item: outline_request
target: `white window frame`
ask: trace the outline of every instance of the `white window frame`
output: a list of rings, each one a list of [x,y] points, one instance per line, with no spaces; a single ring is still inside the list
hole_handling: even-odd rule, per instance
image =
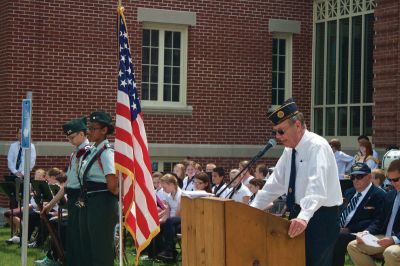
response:
[[[167,111],[176,112],[191,113],[192,107],[187,105],[187,64],[188,42],[188,25],[165,24],[161,23],[145,22],[143,24],[143,30],[159,30],[159,42],[158,65],[158,101],[142,100],[142,108],[148,113],[152,111],[157,112],[163,112]],[[163,101],[164,72],[164,41],[165,31],[177,31],[181,33],[181,40],[180,85],[179,102]]]
[[[322,108],[323,112],[322,117],[323,115],[323,136],[328,139],[339,137],[343,147],[357,147],[356,136],[350,136],[350,112],[347,112],[347,136],[331,136],[325,135],[326,127],[326,108],[330,107],[335,108],[335,132],[337,132],[338,124],[338,107],[349,107],[356,106],[360,107],[360,134],[362,134],[362,128],[364,121],[363,107],[368,106],[373,106],[375,103],[366,103],[360,100],[360,103],[350,103],[348,96],[348,102],[345,104],[338,104],[338,90],[339,64],[336,63],[335,104],[326,104],[326,80],[327,76],[326,72],[327,52],[327,21],[337,20],[337,30],[336,61],[338,63],[339,53],[339,20],[342,18],[348,18],[362,15],[362,36],[365,36],[365,25],[364,20],[366,15],[374,13],[374,8],[376,4],[375,0],[314,0],[313,5],[313,28],[312,61],[312,86],[311,109],[311,129],[314,130],[314,112],[315,108]],[[324,68],[323,97],[323,103],[320,105],[315,105],[315,63],[316,23],[320,22],[324,22],[325,26]],[[360,80],[361,84],[360,99],[364,99],[364,90],[362,89],[364,85],[364,71],[361,71],[361,75]],[[350,63],[351,53],[351,49],[349,49],[348,83],[350,84],[351,80],[351,68]],[[364,66],[364,40],[362,40],[361,61],[361,65]],[[349,36],[351,36],[351,27],[349,27]],[[350,88],[348,88],[348,95],[350,94]],[[349,46],[351,46],[351,40],[349,40]]]
[[[181,162],[184,158],[158,158],[152,159],[151,157],[151,167],[155,162],[158,163],[158,172],[163,172],[164,170],[164,163],[177,163]]]
[[[285,100],[292,97],[292,51],[293,49],[292,44],[293,34],[291,33],[282,33],[276,32],[272,34],[271,45],[271,56],[272,54],[272,40],[275,39],[283,39],[286,41],[285,50],[285,87],[284,100]],[[271,102],[272,100],[272,72],[271,70]],[[273,105],[273,108],[276,108],[280,105]],[[271,68],[272,70],[272,66],[271,64]]]

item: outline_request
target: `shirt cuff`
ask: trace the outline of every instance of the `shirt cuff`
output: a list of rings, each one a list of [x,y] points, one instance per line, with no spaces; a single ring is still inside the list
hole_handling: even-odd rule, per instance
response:
[[[298,216],[296,217],[303,220],[304,220],[308,223],[311,218],[312,218],[313,215],[314,214],[308,211],[301,210]]]
[[[392,236],[393,241],[394,239],[395,244],[400,244],[400,239],[397,237],[396,236]]]

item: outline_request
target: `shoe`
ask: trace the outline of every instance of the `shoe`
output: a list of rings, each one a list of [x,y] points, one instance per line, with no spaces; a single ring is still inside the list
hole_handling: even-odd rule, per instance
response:
[[[20,242],[20,237],[18,236],[13,236],[13,237],[7,240],[6,241],[7,244],[19,244]]]
[[[37,242],[38,241],[34,241],[30,243],[26,246],[29,248],[35,248],[39,246]]]
[[[45,257],[44,259],[35,261],[35,266],[58,266],[59,264],[58,262],[51,259],[46,256]]]
[[[171,252],[165,251],[160,252],[157,256],[157,260],[158,259],[164,262],[174,262],[176,260],[176,256]]]

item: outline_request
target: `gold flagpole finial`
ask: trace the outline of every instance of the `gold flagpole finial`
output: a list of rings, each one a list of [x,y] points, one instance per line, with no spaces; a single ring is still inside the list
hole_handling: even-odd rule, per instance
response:
[[[118,0],[118,10],[120,14],[123,14],[124,8],[122,5],[122,0]]]

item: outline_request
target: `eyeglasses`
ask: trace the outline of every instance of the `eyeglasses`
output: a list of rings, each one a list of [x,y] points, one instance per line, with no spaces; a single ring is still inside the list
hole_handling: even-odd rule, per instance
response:
[[[200,181],[199,181],[195,181],[194,184],[199,185],[201,185],[205,183]]]
[[[387,178],[390,182],[395,183],[395,182],[399,182],[400,178],[400,177],[396,177],[398,178]]]
[[[354,174],[356,175],[351,175],[350,178],[353,182],[354,179],[360,180],[362,179],[367,175],[365,174],[366,175],[360,174]]]

